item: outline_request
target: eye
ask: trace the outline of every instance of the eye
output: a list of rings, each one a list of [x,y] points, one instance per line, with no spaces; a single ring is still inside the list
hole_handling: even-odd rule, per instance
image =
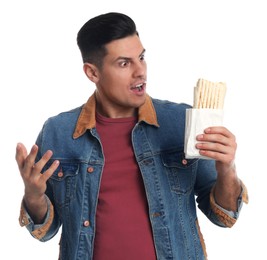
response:
[[[145,54],[141,55],[139,59],[142,61],[146,60],[145,59],[145,55],[143,55]]]
[[[124,61],[120,63],[121,68],[122,67],[126,67],[128,64],[128,62],[126,61]]]
[[[127,67],[129,65],[130,61],[126,59],[123,59],[119,61],[118,64],[120,67]]]

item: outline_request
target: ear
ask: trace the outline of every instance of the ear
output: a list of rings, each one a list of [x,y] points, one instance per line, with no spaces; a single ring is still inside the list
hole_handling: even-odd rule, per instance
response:
[[[84,63],[83,68],[84,71],[86,75],[92,82],[97,83],[99,79],[98,69],[94,64],[88,63]]]

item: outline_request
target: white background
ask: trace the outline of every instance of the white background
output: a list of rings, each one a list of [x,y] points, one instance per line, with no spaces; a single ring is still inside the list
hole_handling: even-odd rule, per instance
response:
[[[94,90],[94,85],[87,80],[82,70],[82,62],[76,42],[76,35],[81,26],[90,18],[96,15],[111,11],[125,12],[135,20],[143,44],[147,51],[146,57],[148,65],[148,93],[154,97],[193,104],[193,88],[199,77],[214,81],[223,81],[227,83],[227,91],[225,103],[225,125],[236,135],[238,146],[236,160],[239,177],[245,182],[249,191],[250,203],[245,205],[238,221],[232,229],[224,229],[214,226],[199,212],[200,223],[205,239],[210,260],[231,259],[267,259],[265,238],[267,230],[266,225],[266,203],[265,199],[266,175],[266,97],[264,93],[267,81],[266,76],[267,46],[266,33],[267,15],[264,1],[234,1],[189,1],[148,1],[102,0],[92,1],[78,0],[74,1],[62,0],[31,1],[10,0],[0,2],[0,73],[1,139],[0,144],[1,172],[0,197],[1,201],[0,228],[1,244],[0,259],[57,259],[59,234],[49,242],[41,243],[31,237],[25,229],[20,227],[18,222],[19,210],[24,187],[14,158],[16,143],[21,141],[30,149],[46,118],[84,103]]]

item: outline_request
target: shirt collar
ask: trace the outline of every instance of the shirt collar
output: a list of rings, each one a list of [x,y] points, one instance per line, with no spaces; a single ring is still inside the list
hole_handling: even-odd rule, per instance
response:
[[[96,117],[95,119],[96,111],[96,102],[95,93],[94,93],[83,106],[77,121],[74,133],[73,134],[73,138],[76,139],[78,138],[86,132],[86,130],[90,129],[95,128],[96,124]],[[154,108],[151,97],[148,95],[146,95],[146,99],[144,104],[138,109],[138,122],[144,121],[145,122],[152,125],[159,126],[157,119],[155,108]]]

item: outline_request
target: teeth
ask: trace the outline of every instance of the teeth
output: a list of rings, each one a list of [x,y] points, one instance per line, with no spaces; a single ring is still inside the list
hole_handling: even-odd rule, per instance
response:
[[[131,89],[138,89],[136,90],[141,91],[143,88],[144,83],[139,83],[141,84],[138,84],[134,86],[131,87]]]
[[[140,85],[136,85],[136,88],[140,91],[142,89],[142,85],[144,84],[138,84]]]

